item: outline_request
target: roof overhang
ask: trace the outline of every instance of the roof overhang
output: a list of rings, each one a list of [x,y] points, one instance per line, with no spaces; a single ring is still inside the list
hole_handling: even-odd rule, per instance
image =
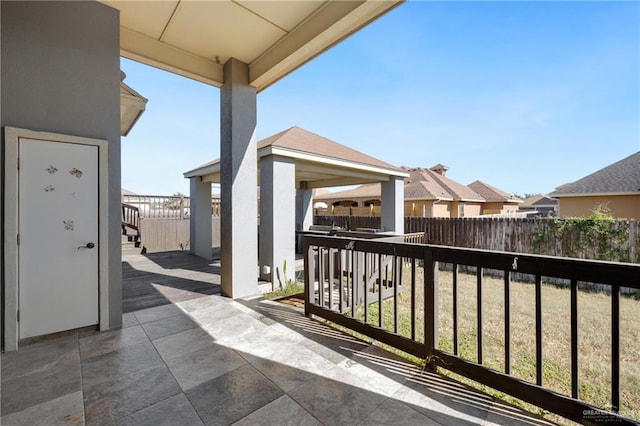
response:
[[[560,198],[581,197],[596,197],[619,196],[640,196],[640,190],[637,192],[613,192],[591,193],[552,193],[553,198]]]
[[[417,202],[421,201],[425,201],[442,202],[440,201],[450,202],[454,201],[454,199],[450,197],[440,197],[438,198],[434,197],[430,197],[428,198],[405,198],[405,201]]]
[[[523,203],[523,200],[519,199],[486,199],[482,201],[488,203],[494,203],[513,204],[519,204]]]
[[[261,91],[400,4],[402,0],[319,1],[248,1],[242,0],[205,2],[185,0],[161,1],[129,1],[103,0],[102,2],[120,11],[120,47],[122,56],[218,87],[223,84],[223,64],[232,57],[249,64],[250,84]]]
[[[329,157],[273,146],[268,146],[258,150],[258,170],[260,166],[260,159],[271,155],[295,159],[295,173],[296,187],[309,189],[361,184],[388,181],[391,177],[406,178],[408,174],[399,169],[390,169]],[[217,160],[184,173],[185,178],[200,177],[204,182],[220,183],[221,179],[220,174],[221,162]],[[258,186],[260,177],[258,172]]]
[[[121,80],[120,87],[120,118],[121,136],[127,136],[133,127],[145,110],[146,106],[148,100],[123,82]]]

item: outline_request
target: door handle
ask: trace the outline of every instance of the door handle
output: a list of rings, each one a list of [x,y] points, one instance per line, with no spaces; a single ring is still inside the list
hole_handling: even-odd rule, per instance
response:
[[[82,248],[93,249],[95,246],[95,244],[91,242],[90,242],[83,246],[79,246],[78,249],[84,249]]]

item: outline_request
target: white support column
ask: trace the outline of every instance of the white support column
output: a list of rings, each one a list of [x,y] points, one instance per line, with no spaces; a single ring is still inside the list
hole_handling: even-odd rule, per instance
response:
[[[301,188],[296,190],[296,230],[307,231],[313,223],[313,211],[312,204],[313,190],[311,189]]]
[[[202,181],[200,177],[190,178],[190,242],[189,240],[190,253],[211,260],[212,256],[212,216],[211,193],[211,183]]]
[[[287,280],[295,278],[295,194],[295,160],[288,158],[271,155],[260,159],[260,240],[259,260],[261,279],[272,282],[275,289],[286,286]]]
[[[221,224],[221,294],[235,299],[258,293],[257,280],[257,173],[256,128],[256,89],[249,85],[249,66],[231,57],[224,65],[224,83],[221,89]]]
[[[399,235],[404,234],[404,219],[403,215],[404,197],[404,182],[402,178],[398,177],[391,177],[388,181],[382,182],[381,186],[382,192],[381,221],[382,227],[385,232],[392,232]]]

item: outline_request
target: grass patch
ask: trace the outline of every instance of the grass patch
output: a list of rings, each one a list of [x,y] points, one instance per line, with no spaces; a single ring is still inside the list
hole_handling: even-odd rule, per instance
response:
[[[284,286],[272,292],[266,293],[262,295],[266,298],[272,300],[293,296],[302,296],[304,293],[304,284],[300,282],[296,281],[291,281]]]
[[[610,409],[611,363],[611,299],[608,293],[580,290],[578,300],[579,399],[604,409]],[[568,287],[542,284],[543,326],[543,386],[560,393],[570,396],[571,386],[570,319],[570,291]],[[536,372],[535,345],[535,303],[534,284],[514,281],[510,284],[511,375],[535,384]],[[640,301],[633,297],[620,297],[620,366],[621,400],[620,415],[634,419],[640,419],[640,326]],[[483,285],[483,349],[484,365],[504,373],[504,283],[501,277],[484,276]],[[458,276],[458,334],[459,356],[473,362],[477,361],[476,275],[462,272]],[[453,353],[453,273],[448,271],[439,271],[439,346],[442,350]],[[404,268],[402,282],[407,283],[399,295],[398,334],[411,337],[411,295],[409,286],[411,275],[410,268]],[[446,370],[439,370],[446,375],[537,414],[545,414],[543,410]],[[416,268],[416,341],[424,341],[424,334],[422,312],[424,312],[423,269]],[[382,327],[390,331],[394,330],[393,299],[383,300]],[[377,302],[368,306],[368,323],[378,326],[379,310]],[[568,421],[547,413],[547,419],[566,424]],[[355,317],[363,321],[365,311],[361,305]],[[408,356],[412,361],[424,364],[423,360]],[[384,345],[386,349],[399,354],[404,353]]]

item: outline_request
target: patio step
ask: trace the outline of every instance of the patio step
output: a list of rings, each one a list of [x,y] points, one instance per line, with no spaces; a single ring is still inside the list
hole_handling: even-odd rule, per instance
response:
[[[136,243],[134,241],[130,241],[130,240],[127,235],[123,235],[121,240],[122,246],[122,255],[139,254],[141,254],[143,248],[139,247],[136,247]]]

